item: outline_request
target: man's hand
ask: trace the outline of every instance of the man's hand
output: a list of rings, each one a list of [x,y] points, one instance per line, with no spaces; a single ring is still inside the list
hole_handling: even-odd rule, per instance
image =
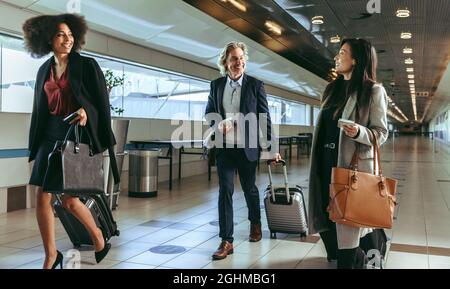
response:
[[[275,159],[277,162],[281,160],[282,160],[282,158],[280,154],[278,153],[275,154]]]
[[[230,120],[226,119],[222,121],[221,121],[218,126],[218,130],[223,134],[225,135],[230,131],[232,130],[233,126],[233,122]]]

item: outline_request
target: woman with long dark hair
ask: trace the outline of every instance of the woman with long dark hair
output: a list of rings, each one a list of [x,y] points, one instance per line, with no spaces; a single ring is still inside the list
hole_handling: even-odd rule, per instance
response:
[[[63,140],[69,128],[69,124],[63,122],[64,117],[78,110],[79,115],[72,123],[77,121],[88,130],[91,137],[94,153],[99,153],[115,144],[115,139],[111,129],[111,123],[109,99],[103,74],[98,64],[93,58],[83,57],[78,52],[83,44],[88,27],[83,17],[71,14],[37,16],[26,21],[23,26],[25,42],[27,48],[33,57],[42,57],[52,52],[53,56],[44,63],[39,69],[36,80],[34,102],[29,137],[29,161],[35,160],[29,184],[36,186],[36,216],[45,251],[45,260],[42,268],[54,268],[63,265],[63,254],[56,249],[54,226],[54,217],[51,202],[51,194],[42,191],[43,181],[48,165],[48,155],[52,150],[57,140]],[[101,230],[97,226],[89,210],[77,197],[63,196],[63,206],[79,220],[86,228],[92,238],[95,249],[95,257],[98,264],[110,250],[110,244],[106,243]]]
[[[375,132],[379,144],[384,143],[388,136],[387,121],[387,105],[386,92],[382,85],[376,82],[377,57],[375,48],[367,41],[363,39],[344,39],[341,44],[339,52],[335,58],[335,65],[338,77],[327,86],[322,98],[322,104],[313,138],[312,154],[309,183],[309,234],[319,233],[327,251],[327,257],[329,261],[337,259],[337,268],[362,268],[364,263],[364,255],[358,248],[360,239],[372,230],[334,223],[330,221],[327,209],[329,201],[329,187],[332,167],[349,167],[355,150],[359,145],[359,157],[358,170],[373,173],[373,159],[372,136],[369,129]],[[339,128],[337,123],[340,118],[351,121]]]

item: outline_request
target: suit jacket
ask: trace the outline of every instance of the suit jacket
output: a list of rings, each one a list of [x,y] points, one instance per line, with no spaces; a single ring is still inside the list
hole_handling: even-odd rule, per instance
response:
[[[88,118],[87,127],[92,138],[94,152],[99,153],[116,144],[116,142],[111,127],[111,121],[109,97],[104,76],[97,62],[92,58],[83,56],[73,51],[69,56],[68,69],[68,77],[73,94],[77,101],[86,111]],[[51,57],[39,68],[36,79],[33,109],[29,135],[29,161],[34,160],[42,138],[49,115],[47,96],[44,90],[44,85],[50,74],[50,69],[54,62],[54,57]]]
[[[245,137],[245,147],[244,147],[246,156],[249,161],[255,161],[259,159],[259,154],[261,149],[260,138],[260,123],[266,123],[267,127],[261,131],[268,133],[262,138],[271,141],[271,120],[265,91],[263,82],[244,73],[242,82],[240,104],[240,108],[239,112],[246,116],[250,113],[252,113],[256,115],[258,129],[252,129],[249,123],[245,121],[244,139]],[[221,77],[211,82],[210,87],[210,92],[205,113],[210,126],[214,126],[214,122],[208,114],[211,113],[219,113],[225,120],[225,114],[223,106],[223,96],[226,83],[227,77]],[[252,143],[256,143],[256,146],[251,146]],[[264,122],[259,118],[264,117]],[[257,138],[255,140],[251,138]]]
[[[363,172],[374,173],[373,163],[374,151],[371,141],[373,135],[367,130],[371,129],[376,132],[378,143],[381,146],[386,140],[388,135],[387,120],[387,95],[383,86],[379,84],[375,84],[372,89],[370,104],[366,107],[359,107],[358,112],[358,119],[359,133],[358,137],[354,139],[346,136],[342,128],[339,135],[338,157],[337,164],[338,167],[348,168],[350,164],[357,145],[359,146],[358,170]],[[318,122],[315,128],[313,138],[309,182],[309,206],[308,221],[309,233],[312,234],[328,230],[328,217],[322,210],[322,203],[321,194],[322,186],[327,185],[320,183],[318,162],[320,150],[318,148],[318,133],[322,125],[321,120],[322,109],[318,116]],[[339,249],[346,249],[358,247],[359,243],[359,239],[369,232],[367,229],[362,229],[345,225],[336,224]],[[355,108],[357,101],[356,92],[349,97],[342,114],[342,118],[355,121],[357,112]]]

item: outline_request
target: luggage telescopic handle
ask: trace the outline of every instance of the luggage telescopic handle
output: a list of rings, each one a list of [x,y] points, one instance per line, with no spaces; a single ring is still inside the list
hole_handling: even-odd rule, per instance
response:
[[[267,161],[268,166],[269,180],[271,189],[272,197],[272,198],[275,203],[275,193],[273,184],[272,180],[271,165],[273,163],[281,163],[283,167],[283,170],[285,182],[285,189],[287,201],[289,204],[290,199],[290,195],[288,182],[287,173],[286,162],[283,160],[275,161],[277,160],[273,159]]]

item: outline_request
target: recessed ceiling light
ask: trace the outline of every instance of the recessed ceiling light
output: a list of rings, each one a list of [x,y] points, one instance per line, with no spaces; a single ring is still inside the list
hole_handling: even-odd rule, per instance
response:
[[[340,41],[340,37],[337,35],[332,37],[331,36],[330,41],[332,43],[339,43]]]
[[[408,77],[410,79],[414,79],[414,74],[408,74],[407,78]]]
[[[242,11],[242,12],[246,12],[247,8],[245,5],[240,2],[236,0],[228,0],[228,2],[229,2],[238,9]]]
[[[413,64],[414,61],[412,60],[414,59],[409,58],[405,59],[405,62],[403,63],[408,64]]]
[[[408,8],[404,8],[406,9],[398,9],[396,12],[396,16],[400,18],[405,18],[410,16],[410,10],[409,12]]]
[[[414,71],[414,69],[412,68],[406,68],[406,72],[411,73],[415,72]]]
[[[313,17],[312,18],[312,24],[322,24],[324,23],[323,18],[323,16],[315,16]]]
[[[413,52],[412,48],[405,47],[403,50],[404,55],[405,54],[409,54],[413,53]]]
[[[402,38],[400,39],[411,39],[412,37],[412,33],[408,32],[402,32],[400,37]]]
[[[281,26],[274,22],[269,20],[265,22],[265,26],[272,32],[278,35],[280,35],[282,34],[282,30]]]
[[[408,81],[410,84],[414,84],[416,82],[414,80],[410,80]]]

